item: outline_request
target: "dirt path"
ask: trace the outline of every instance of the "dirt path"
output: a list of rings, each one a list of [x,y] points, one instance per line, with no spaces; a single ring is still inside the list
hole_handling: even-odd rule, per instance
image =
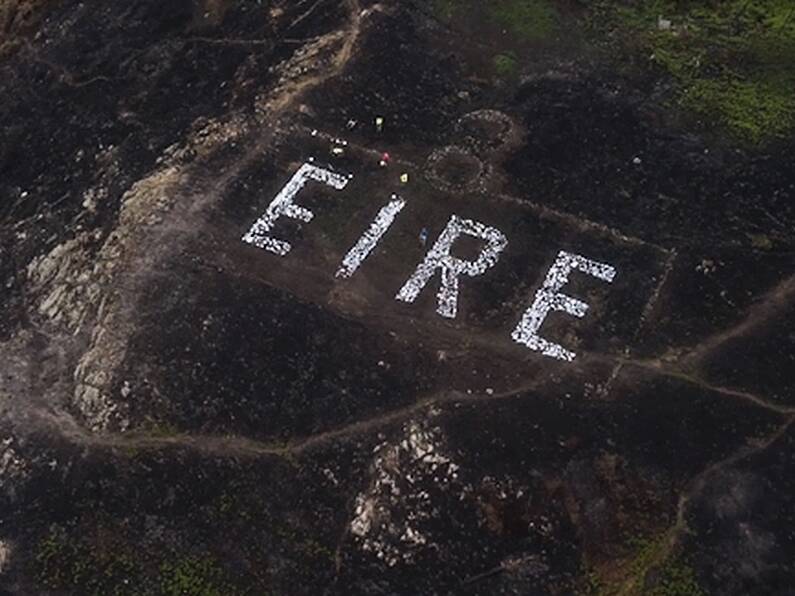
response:
[[[469,394],[458,391],[444,391],[422,396],[413,404],[335,428],[283,443],[261,441],[244,437],[181,433],[163,436],[129,433],[93,433],[84,428],[66,413],[55,414],[51,411],[40,420],[71,442],[91,447],[138,450],[156,450],[172,448],[187,449],[218,457],[258,457],[262,456],[297,457],[315,448],[336,440],[365,434],[405,420],[429,408],[454,403],[485,403],[520,397],[537,388],[537,383],[532,381],[507,391],[490,394]],[[776,406],[752,395],[711,386],[691,376],[636,364],[638,368],[649,373],[677,378],[728,398],[739,399],[789,417],[786,425],[779,432],[783,432],[795,419],[795,409]],[[703,471],[702,476],[713,470],[713,466]],[[733,458],[744,456],[742,451]]]
[[[736,389],[713,385],[694,374],[676,367],[672,367],[655,360],[629,360],[621,360],[623,366],[640,369],[653,373],[681,380],[710,392],[722,395],[728,398],[739,399],[773,412],[784,415],[795,414],[795,406],[787,406],[776,403],[764,397]]]
[[[773,433],[757,445],[752,447],[744,446],[728,457],[712,464],[692,479],[687,489],[681,494],[677,510],[677,515],[672,542],[678,541],[687,529],[686,514],[688,503],[702,491],[706,485],[707,480],[713,475],[743,460],[767,450],[786,434],[795,421],[795,415],[793,415]]]
[[[271,118],[276,118],[292,106],[302,93],[340,74],[353,56],[354,50],[362,32],[362,23],[364,18],[373,12],[381,10],[381,6],[377,4],[363,11],[359,0],[344,0],[351,14],[349,27],[320,37],[307,46],[305,53],[306,57],[317,56],[337,43],[343,43],[340,49],[331,60],[329,69],[320,71],[313,75],[288,82],[279,91],[278,95],[267,102],[264,107]],[[298,19],[306,18],[311,11],[320,3],[318,2]]]
[[[177,149],[171,148],[157,168],[131,186],[125,196],[116,227],[96,254],[86,248],[93,240],[88,232],[42,256],[34,266],[48,266],[34,292],[40,303],[30,300],[34,309],[49,303],[55,325],[48,323],[49,312],[28,331],[0,346],[0,357],[14,365],[16,381],[0,383],[0,395],[25,396],[10,401],[2,416],[22,432],[37,432],[35,421],[40,419],[50,431],[54,423],[75,439],[83,435],[74,417],[59,408],[65,396],[74,391],[76,405],[86,395],[90,414],[96,414],[99,429],[115,412],[115,402],[107,395],[109,374],[123,358],[134,321],[134,304],[143,279],[140,273],[169,254],[174,233],[191,233],[187,227],[235,176],[258,155],[273,133],[273,123],[299,100],[302,93],[340,74],[353,56],[367,15],[380,8],[379,4],[363,12],[358,0],[345,0],[350,12],[349,26],[311,41],[312,51],[297,55],[298,64],[328,56],[331,66],[304,74],[303,68],[293,69],[287,82],[268,95],[271,101],[258,106],[259,126],[234,112],[207,124],[198,134],[186,137]],[[232,141],[251,140],[257,140],[220,178],[206,175],[201,168],[202,159],[209,158]],[[51,347],[35,348],[28,336],[46,336]],[[46,379],[75,379],[75,390]],[[41,362],[43,356],[56,349],[61,357]],[[182,156],[193,153],[200,156],[188,161]],[[89,335],[88,346],[80,337]],[[66,313],[67,324],[60,319]]]
[[[785,435],[795,422],[795,414],[758,444],[751,446],[743,446],[727,457],[713,463],[692,478],[679,496],[676,513],[676,522],[661,535],[660,548],[655,550],[653,556],[643,562],[643,566],[639,570],[630,564],[624,573],[624,578],[616,587],[615,593],[619,596],[638,596],[642,594],[647,576],[658,571],[679,552],[682,540],[689,531],[686,518],[689,504],[704,490],[710,478],[724,470],[748,458],[766,451]]]
[[[779,283],[770,290],[755,304],[749,308],[747,316],[738,324],[731,328],[712,335],[694,347],[682,360],[682,366],[696,367],[716,349],[734,338],[743,336],[759,326],[767,322],[783,309],[792,304],[795,299],[795,275],[792,275]]]
[[[795,414],[759,444],[751,447],[743,446],[734,453],[727,457],[714,463],[692,478],[687,487],[680,495],[677,507],[676,523],[667,531],[667,538],[664,545],[649,564],[648,570],[658,569],[676,553],[681,544],[683,538],[689,530],[686,517],[689,503],[703,491],[709,479],[718,473],[748,458],[766,451],[785,435],[795,422]],[[639,583],[645,579],[646,574],[638,574],[627,581],[621,588],[620,595],[628,595],[637,594],[640,588]]]

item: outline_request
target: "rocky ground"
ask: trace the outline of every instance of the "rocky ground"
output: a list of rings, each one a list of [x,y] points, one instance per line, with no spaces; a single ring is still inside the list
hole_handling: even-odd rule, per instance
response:
[[[193,595],[416,594],[795,595],[795,202],[795,85],[795,13],[781,0],[645,3],[526,0],[381,0],[135,0],[83,3],[70,0],[0,0],[0,594]],[[482,276],[460,275],[456,317],[438,315],[439,272],[413,301],[396,299],[454,215],[483,224],[508,242]],[[541,335],[577,354],[571,360],[554,359],[511,339],[561,250],[614,267],[610,281],[574,271],[563,292],[590,305],[583,318],[552,311]],[[341,175],[341,190],[311,180],[295,200],[314,215],[311,222],[280,217],[272,235],[292,247],[283,257],[240,240],[304,163]],[[336,275],[349,251],[391,199],[406,202],[357,271]],[[453,244],[452,257],[473,263],[484,249],[484,239],[464,235]]]

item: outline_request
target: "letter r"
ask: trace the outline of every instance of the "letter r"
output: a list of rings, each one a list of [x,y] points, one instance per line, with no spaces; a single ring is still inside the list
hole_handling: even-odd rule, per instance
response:
[[[446,318],[456,318],[459,284],[459,276],[463,274],[473,277],[481,275],[496,264],[507,243],[506,237],[498,230],[475,221],[462,219],[453,214],[445,229],[414,273],[397,294],[396,299],[410,303],[414,301],[434,275],[437,269],[441,269],[441,283],[438,295],[437,313]],[[465,261],[454,257],[450,254],[453,243],[463,234],[486,240],[486,244],[476,261]]]

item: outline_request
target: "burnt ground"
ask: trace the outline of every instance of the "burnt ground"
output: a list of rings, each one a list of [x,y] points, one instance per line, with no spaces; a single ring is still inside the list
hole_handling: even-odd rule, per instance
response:
[[[793,476],[795,321],[795,165],[791,138],[750,146],[670,105],[670,79],[591,40],[580,26],[588,10],[573,1],[559,11],[571,33],[541,42],[515,39],[474,11],[470,21],[439,19],[439,11],[412,2],[250,1],[0,2],[0,374],[0,594],[523,594],[794,594]],[[495,227],[509,240],[497,264],[480,277],[462,278],[456,319],[436,315],[437,275],[411,305],[394,299],[453,214]],[[618,273],[611,284],[574,271],[564,291],[591,305],[583,319],[552,313],[541,334],[578,354],[572,363],[548,358],[511,340],[511,334],[561,249],[614,266]],[[272,233],[293,246],[283,258],[239,241],[299,167],[309,161],[352,177],[340,192],[311,181],[296,200],[315,214],[310,224],[281,218]],[[340,262],[394,193],[408,202],[373,253],[350,279],[334,277]],[[520,62],[517,73],[495,73],[490,57],[498,52]],[[452,255],[474,260],[484,244],[462,237]]]

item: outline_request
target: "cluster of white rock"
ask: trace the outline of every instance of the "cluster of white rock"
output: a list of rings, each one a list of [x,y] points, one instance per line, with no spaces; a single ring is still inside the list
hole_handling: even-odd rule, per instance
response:
[[[561,311],[579,318],[584,317],[589,307],[587,303],[559,292],[569,282],[569,275],[573,270],[577,270],[607,282],[611,284],[617,272],[612,266],[594,261],[565,251],[560,251],[554,263],[550,269],[542,286],[538,291],[531,307],[525,313],[511,336],[515,341],[543,354],[563,361],[573,361],[576,356],[574,352],[567,350],[560,345],[540,337],[539,332],[544,320],[551,311]]]
[[[517,127],[512,118],[503,112],[489,109],[482,109],[464,115],[457,122],[458,131],[469,144],[476,145],[479,150],[485,150],[498,151],[506,149],[514,145],[517,140],[518,134]],[[481,129],[477,130],[478,125],[481,125]]]
[[[18,490],[22,485],[30,476],[30,473],[27,462],[22,458],[14,447],[15,438],[6,438],[0,442],[0,487],[7,497],[14,498],[17,494]]]
[[[457,193],[485,191],[492,172],[491,166],[483,162],[472,153],[458,146],[449,146],[433,151],[428,157],[425,164],[425,177],[432,186],[445,192]],[[466,177],[460,180],[451,180],[449,175],[444,170],[445,163],[456,159],[469,165],[469,170]]]
[[[344,189],[348,182],[348,177],[336,173],[309,163],[304,163],[269,205],[265,213],[255,222],[247,233],[242,237],[243,241],[281,256],[286,255],[291,249],[291,245],[287,242],[273,238],[269,235],[277,219],[284,216],[308,223],[313,219],[314,215],[309,209],[295,204],[294,200],[296,196],[304,187],[309,180],[315,180],[338,190]]]
[[[405,200],[393,194],[390,202],[380,210],[375,219],[365,233],[344,258],[341,266],[335,275],[339,278],[348,278],[357,270],[370,254],[393,223],[397,215],[406,204]]]
[[[168,214],[181,226],[185,218],[199,212],[214,196],[210,194],[201,200],[180,203],[181,189],[187,187],[188,172],[194,161],[206,159],[220,148],[228,147],[244,134],[248,123],[237,116],[221,121],[199,122],[185,141],[169,146],[158,159],[156,168],[144,178],[137,181],[123,194],[116,228],[106,237],[100,229],[84,230],[36,258],[27,267],[29,292],[37,300],[39,313],[75,336],[86,330],[90,333],[91,343],[80,359],[73,373],[75,384],[72,405],[80,413],[91,430],[102,431],[115,426],[124,430],[129,424],[124,405],[110,391],[114,372],[124,358],[129,334],[136,326],[129,321],[133,311],[126,303],[137,282],[125,279],[131,263],[141,260],[152,261],[168,249],[168,229],[158,228]],[[113,148],[104,149],[94,158],[102,167],[97,186],[84,194],[84,208],[91,211],[100,207],[99,200],[107,200],[110,180],[118,175],[119,167]]]
[[[12,548],[9,542],[0,539],[0,577],[4,573],[9,562],[11,557],[12,552]]]
[[[434,275],[437,269],[441,269],[441,284],[438,294],[438,314],[447,318],[455,318],[457,314],[459,276],[465,274],[471,277],[480,276],[496,264],[500,254],[507,245],[507,238],[497,229],[472,220],[463,219],[453,215],[442,233],[424,260],[417,268],[414,273],[397,294],[396,299],[409,303],[413,302]],[[487,241],[476,261],[467,261],[454,257],[450,254],[453,243],[463,234]]]
[[[496,228],[453,214],[445,228],[423,260],[395,296],[398,301],[413,303],[438,271],[441,278],[436,312],[444,318],[455,319],[458,312],[459,278],[463,275],[474,277],[482,275],[496,264],[508,241],[504,234]],[[568,283],[570,274],[574,269],[609,283],[616,277],[615,267],[564,251],[560,251],[532,305],[524,314],[511,336],[514,341],[551,358],[569,362],[575,359],[575,353],[541,337],[539,333],[543,323],[550,312],[560,311],[578,318],[584,317],[589,307],[586,302],[559,292]],[[347,176],[317,166],[309,162],[302,165],[271,203],[262,217],[257,220],[243,237],[243,241],[283,257],[292,249],[288,242],[270,236],[276,222],[282,215],[308,223],[315,216],[310,210],[295,204],[295,197],[310,179],[339,190],[344,189],[352,175]],[[407,202],[401,198],[394,194],[391,201],[382,208],[370,226],[347,254],[336,274],[338,278],[349,278],[370,255]],[[464,234],[485,242],[476,260],[468,261],[451,256],[452,245]],[[421,235],[423,244],[428,231],[424,229]]]
[[[367,490],[359,494],[356,499],[354,517],[349,526],[354,539],[363,551],[371,553],[390,567],[401,563],[411,563],[422,550],[437,548],[424,526],[439,512],[424,486],[449,487],[458,480],[459,466],[440,448],[441,432],[438,428],[429,429],[413,421],[405,425],[405,438],[397,444],[382,443],[375,448],[375,457],[372,468],[373,478]]]

